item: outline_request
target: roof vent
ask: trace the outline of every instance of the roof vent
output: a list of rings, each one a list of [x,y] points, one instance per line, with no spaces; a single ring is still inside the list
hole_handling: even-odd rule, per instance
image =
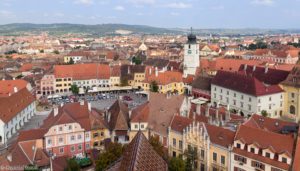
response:
[[[277,123],[276,121],[275,126],[278,127],[279,125],[278,121]]]

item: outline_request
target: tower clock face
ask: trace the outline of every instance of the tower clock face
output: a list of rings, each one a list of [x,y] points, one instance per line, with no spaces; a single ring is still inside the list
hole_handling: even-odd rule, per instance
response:
[[[188,54],[191,54],[193,52],[190,50],[188,50]]]

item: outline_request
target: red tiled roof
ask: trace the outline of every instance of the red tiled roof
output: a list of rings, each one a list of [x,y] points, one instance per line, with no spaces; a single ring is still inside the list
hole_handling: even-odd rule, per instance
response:
[[[31,94],[26,88],[24,88],[22,89],[16,93],[15,93],[8,97],[4,97],[0,98],[0,119],[5,123],[7,123],[19,113],[35,101],[35,99]]]
[[[171,83],[178,82],[183,82],[182,75],[182,73],[181,72],[173,71],[158,72],[158,76],[156,78],[155,74],[155,70],[153,73],[152,71],[152,74],[148,76],[149,77],[142,82],[150,83],[149,84],[153,81],[156,81],[158,85],[167,85]]]
[[[257,114],[253,114],[248,120],[248,121],[243,124],[247,126],[248,126],[262,129],[274,132],[280,132],[284,125],[285,126],[291,126],[296,124],[294,123],[287,122],[277,119],[275,119],[258,115]]]
[[[251,76],[247,76],[243,74],[234,73],[222,71],[218,71],[216,75],[212,80],[212,84],[216,85],[233,90],[247,94],[249,94],[255,96],[259,96],[277,93],[279,93],[283,91],[278,85],[266,86],[257,79],[256,78]]]
[[[192,119],[185,117],[177,115],[176,114],[173,118],[173,119],[171,123],[171,129],[180,133],[183,133],[183,129],[185,129],[189,124],[193,123],[193,119]]]
[[[84,64],[64,65],[55,65],[54,68],[55,77],[58,78],[66,78],[70,77],[74,80],[78,80],[97,79],[109,79],[110,77],[110,67],[107,65],[93,63],[91,64]]]
[[[267,73],[265,67],[255,67],[255,69],[253,72],[253,66],[246,66],[246,71],[245,69],[245,65],[241,65],[239,69],[239,73],[244,74],[248,74],[246,75],[252,76],[256,78],[260,81],[266,84],[275,85],[273,84],[278,84],[286,79],[289,73],[289,71],[280,70],[268,68]]]
[[[81,106],[79,102],[75,103],[70,103],[63,106],[64,107],[59,107],[58,115],[54,116],[54,111],[52,111],[49,115],[44,121],[43,125],[40,127],[43,128],[48,129],[53,126],[59,124],[70,123],[74,122],[78,122],[82,128],[83,128],[88,131],[91,130],[91,125],[89,117],[90,115],[90,111],[89,113],[87,102],[83,103],[85,104]]]
[[[166,162],[163,159],[154,149],[148,141],[144,134],[139,131],[128,146],[125,151],[122,155],[121,162],[120,166],[118,170],[126,171],[143,170],[155,170],[166,171],[168,170],[168,166]]]
[[[21,72],[30,71],[33,69],[33,65],[31,64],[24,64],[20,69],[19,71]]]
[[[300,161],[299,163],[300,159],[300,138],[298,138],[297,141],[295,152],[294,159],[293,163],[292,168],[293,171],[300,171]]]
[[[227,148],[229,145],[233,144],[234,136],[235,136],[235,132],[230,130],[226,129],[216,126],[208,124],[205,124],[206,127],[208,132],[210,141],[213,143]]]
[[[250,144],[255,143],[259,144],[260,148],[267,148],[271,146],[275,151],[276,153],[280,153],[287,152],[292,156],[294,141],[292,136],[280,134],[265,130],[257,128],[241,125],[238,129],[236,133],[235,140],[242,139],[244,140],[246,144]]]
[[[18,87],[17,88],[19,91],[24,88],[26,88],[27,84],[28,84],[25,80],[19,79],[15,80],[0,80],[0,97],[6,97],[10,95],[8,94],[14,94],[14,87]]]
[[[108,51],[106,54],[106,59],[113,59],[116,55],[117,53],[114,51]]]
[[[137,108],[132,111],[131,120],[131,122],[148,122],[149,112],[150,108],[149,110],[149,102],[147,102],[141,105]]]

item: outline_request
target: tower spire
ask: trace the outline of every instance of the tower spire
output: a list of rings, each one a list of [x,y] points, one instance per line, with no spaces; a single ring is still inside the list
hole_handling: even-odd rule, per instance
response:
[[[191,34],[193,34],[193,30],[191,26]]]

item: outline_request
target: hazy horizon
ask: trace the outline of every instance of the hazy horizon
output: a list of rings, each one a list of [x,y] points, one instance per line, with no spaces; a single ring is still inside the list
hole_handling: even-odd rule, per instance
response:
[[[300,0],[247,0],[243,1],[231,0],[221,1],[223,0],[211,0],[207,1],[201,0],[116,0],[57,0],[48,1],[28,0],[0,0],[0,24],[21,23],[47,24],[56,23],[88,24],[89,25],[114,23],[118,24],[139,25],[144,25],[165,28],[181,28],[186,29],[192,27],[196,29],[290,29],[296,29],[300,28],[298,21],[300,16]]]

